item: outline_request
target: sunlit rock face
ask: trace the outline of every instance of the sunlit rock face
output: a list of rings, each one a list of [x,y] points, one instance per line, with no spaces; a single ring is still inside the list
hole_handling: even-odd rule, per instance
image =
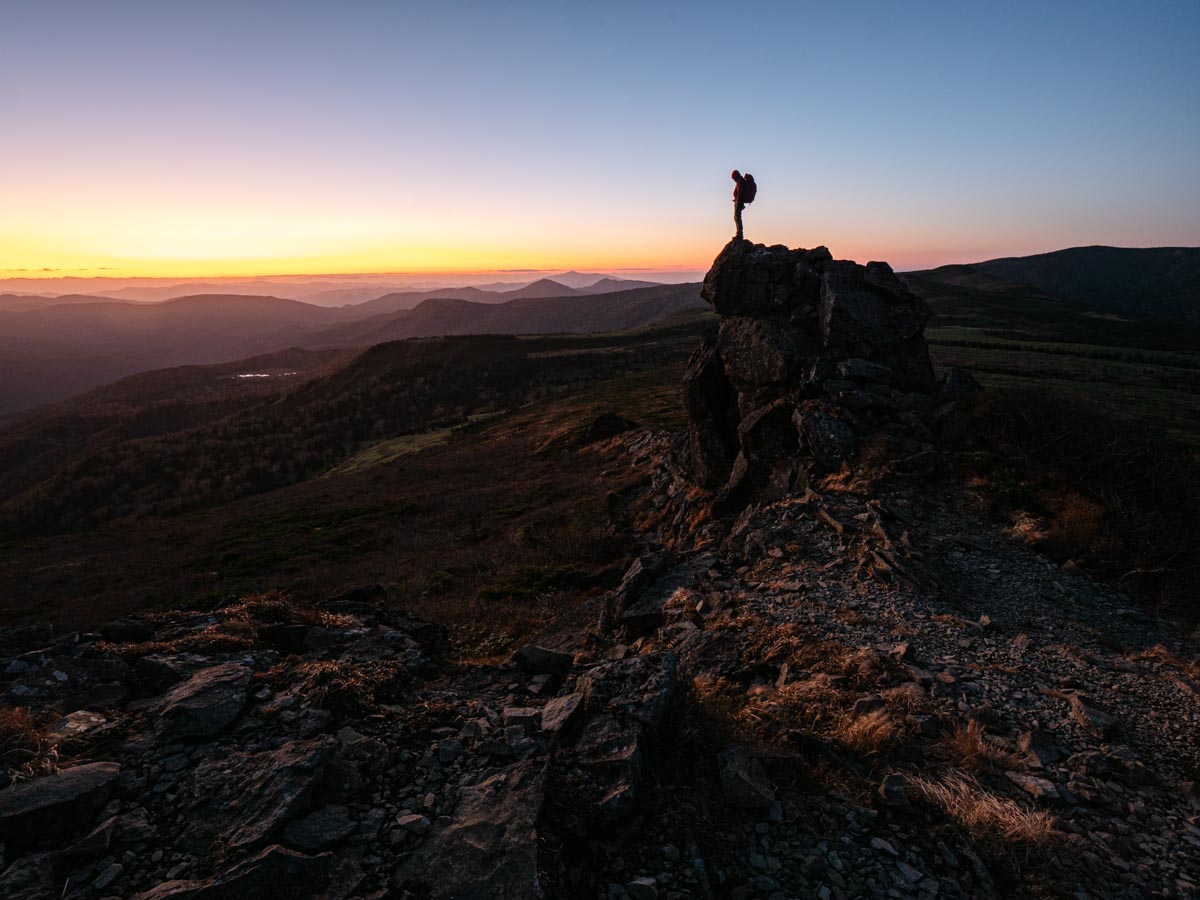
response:
[[[691,475],[700,485],[729,494],[750,478],[779,467],[781,459],[827,470],[851,464],[864,445],[880,435],[918,446],[929,439],[939,409],[936,383],[923,331],[931,312],[883,262],[858,263],[834,259],[826,248],[805,249],[763,245],[735,239],[723,248],[705,278],[701,295],[722,318],[694,353],[685,376],[684,397],[690,420],[688,453]]]

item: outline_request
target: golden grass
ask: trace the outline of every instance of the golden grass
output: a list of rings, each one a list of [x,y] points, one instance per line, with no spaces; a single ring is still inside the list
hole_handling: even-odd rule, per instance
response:
[[[0,764],[14,779],[29,778],[54,772],[57,768],[58,754],[45,731],[26,709],[18,707],[0,708]]]
[[[401,699],[403,687],[411,680],[403,663],[389,660],[377,660],[359,663],[320,660],[303,662],[295,666],[281,664],[266,673],[267,682],[277,682],[277,686],[294,690],[321,707],[341,714],[365,714],[374,710],[379,703],[386,703]]]
[[[940,782],[917,776],[908,776],[908,783],[920,797],[940,809],[963,828],[974,839],[995,849],[1008,849],[1013,845],[1029,847],[1045,844],[1058,836],[1056,816],[1043,811],[1029,811],[1010,800],[991,794],[972,778],[953,773]]]
[[[886,710],[876,710],[866,714],[857,716],[845,715],[829,735],[840,740],[861,757],[870,757],[882,755],[897,746],[902,736],[902,731],[893,718]]]
[[[1186,659],[1169,650],[1165,646],[1158,644],[1131,656],[1130,660],[1139,661],[1156,662],[1178,670],[1186,676],[1194,678],[1200,677],[1200,664],[1194,659]]]
[[[938,740],[936,750],[941,756],[959,768],[969,772],[1004,771],[1015,768],[1020,764],[1019,758],[990,740],[984,733],[982,723],[972,720],[964,724],[957,722],[950,732]]]

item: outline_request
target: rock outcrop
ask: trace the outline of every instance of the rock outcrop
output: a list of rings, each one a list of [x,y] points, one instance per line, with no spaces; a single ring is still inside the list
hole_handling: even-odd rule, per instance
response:
[[[720,492],[720,502],[733,505],[751,483],[768,478],[786,461],[829,470],[851,463],[864,444],[884,435],[916,447],[929,437],[939,413],[938,390],[923,333],[930,311],[923,301],[911,294],[886,263],[835,260],[824,246],[810,250],[758,245],[735,239],[724,248],[705,277],[702,294],[722,320],[694,352],[685,375],[684,399],[690,422],[687,443],[688,466],[696,483]],[[968,374],[955,372],[944,403],[953,403],[973,382]]]

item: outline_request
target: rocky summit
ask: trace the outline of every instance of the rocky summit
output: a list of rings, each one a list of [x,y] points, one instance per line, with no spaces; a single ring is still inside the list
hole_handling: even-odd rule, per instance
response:
[[[806,458],[825,470],[835,470],[855,456],[864,443],[881,430],[900,434],[913,445],[929,440],[931,429],[953,416],[955,400],[972,387],[969,376],[956,370],[946,384],[936,385],[923,330],[930,314],[925,302],[911,294],[886,263],[835,260],[824,246],[811,250],[768,247],[736,239],[726,246],[704,279],[702,295],[720,316],[720,325],[709,333],[691,358],[685,379],[685,400],[690,423],[687,448],[691,473],[699,485],[720,490],[719,504],[727,508],[738,503],[753,481],[796,475],[794,449],[804,447]]]
[[[636,556],[568,619],[509,656],[463,661],[444,627],[415,618],[372,583],[305,603],[277,591],[125,617],[91,633],[22,625],[0,632],[7,786],[0,790],[0,896],[8,898],[591,898],[609,900],[1194,896],[1200,887],[1200,675],[1194,643],[1117,591],[1045,559],[986,514],[953,466],[981,389],[965,371],[936,375],[923,334],[929,311],[884,264],[835,261],[829,252],[731,242],[715,260],[702,292],[720,320],[691,355],[682,390],[688,427],[674,434],[603,420],[563,453],[600,454],[612,474],[611,527],[637,546]]]

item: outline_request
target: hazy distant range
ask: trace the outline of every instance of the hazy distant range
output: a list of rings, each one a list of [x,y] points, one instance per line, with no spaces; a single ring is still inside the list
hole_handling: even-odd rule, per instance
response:
[[[695,282],[702,277],[703,271],[674,269],[665,271],[619,270],[609,274],[566,272],[542,272],[463,274],[445,273],[435,279],[401,273],[232,277],[189,279],[148,277],[20,277],[0,278],[0,294],[16,294],[55,297],[80,294],[129,301],[158,301],[184,296],[203,294],[241,295],[267,295],[303,301],[314,305],[335,307],[362,302],[388,293],[452,289],[470,286],[486,291],[515,291],[538,281],[549,280],[573,289],[587,288],[606,278],[623,281],[631,288],[639,282],[648,284]]]
[[[315,349],[361,347],[402,338],[474,333],[522,334],[621,330],[651,324],[679,311],[702,308],[698,283],[663,284],[596,273],[567,272],[552,279],[417,289],[389,290],[375,282],[334,285],[310,281],[290,288],[308,292],[303,300],[261,292],[267,287],[280,288],[288,285],[251,279],[257,293],[239,293],[223,281],[217,294],[208,283],[136,284],[110,290],[105,294],[70,293],[50,296],[12,291],[0,294],[0,416],[49,403],[131,374],[156,368],[223,362],[294,347]]]

